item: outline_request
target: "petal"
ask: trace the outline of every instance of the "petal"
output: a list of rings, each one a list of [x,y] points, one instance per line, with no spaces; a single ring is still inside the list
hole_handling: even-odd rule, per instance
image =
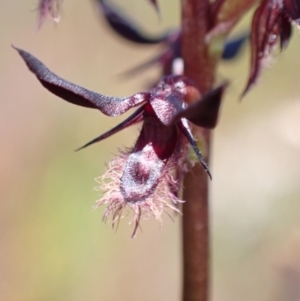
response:
[[[163,176],[164,170],[176,147],[177,141],[177,130],[175,126],[167,127],[162,124],[152,112],[152,115],[148,109],[144,116],[144,124],[135,146],[129,156],[126,163],[121,179],[120,189],[125,202],[135,203],[144,201],[152,194]]]
[[[284,9],[291,19],[294,21],[299,21],[300,17],[300,4],[299,0],[283,0],[284,5]],[[299,22],[295,22],[297,23]]]
[[[255,84],[259,76],[265,60],[270,54],[270,53],[278,39],[280,14],[281,14],[281,7],[277,2],[273,2],[268,0],[264,0],[257,9],[254,14],[252,22],[251,39],[251,60],[250,75],[245,89],[242,95],[242,98]]]
[[[211,129],[215,127],[217,123],[223,92],[228,85],[227,81],[218,87],[207,93],[200,99],[189,106],[185,109],[182,110],[173,117],[171,124],[174,124],[180,121],[181,118],[187,118],[191,122],[198,126]]]
[[[249,33],[245,33],[241,35],[227,40],[222,54],[222,59],[225,60],[231,60],[237,57],[237,56],[240,52],[241,49],[245,44],[249,37]]]
[[[109,116],[117,116],[138,105],[145,101],[147,101],[150,95],[149,93],[138,93],[128,97],[118,98],[120,97],[111,97],[99,94],[86,89],[75,84],[69,82],[59,77],[53,73],[40,61],[29,53],[14,47],[19,53],[24,60],[31,72],[33,72],[44,87],[57,96],[67,101],[80,106],[98,109],[103,113]]]
[[[143,117],[142,115],[144,110],[144,106],[138,108],[135,112],[122,122],[110,130],[96,138],[77,149],[75,150],[78,151],[82,149],[85,148],[90,145],[103,140],[124,129],[128,127],[141,121],[142,121]]]
[[[212,178],[212,177],[207,164],[204,159],[198,147],[195,139],[193,136],[187,120],[188,119],[183,118],[180,122],[177,123],[178,128],[180,129],[183,134],[187,139],[191,145],[194,151],[200,162],[204,168],[211,180]]]
[[[181,44],[181,36],[180,31],[176,30],[168,33],[165,40],[166,44],[166,48],[162,53],[155,57],[135,67],[134,67],[123,73],[124,76],[130,76],[134,75],[151,67],[156,64],[160,64],[164,70],[169,70],[172,68],[172,64],[175,59],[181,57],[181,50],[180,52]],[[165,72],[162,74],[169,74],[169,72]]]
[[[287,47],[292,34],[292,26],[290,21],[286,14],[281,14],[280,17],[280,46],[281,50],[285,49]]]
[[[134,42],[140,44],[154,44],[163,42],[166,38],[166,34],[158,37],[149,37],[144,35],[136,29],[137,27],[131,22],[122,15],[116,10],[115,10],[104,1],[102,0],[97,0],[100,6],[106,20],[110,27],[118,34],[129,41]]]
[[[131,68],[122,73],[121,72],[121,77],[126,77],[133,76],[141,72],[150,68],[156,64],[160,63],[163,58],[168,51],[165,52],[153,58],[149,59],[149,60]]]
[[[221,33],[226,33],[230,32],[237,22],[244,16],[247,11],[251,9],[257,1],[249,0],[217,0],[211,1],[211,22],[213,26],[213,31],[218,31]]]
[[[133,76],[143,71],[148,69],[157,64],[161,65],[165,71],[172,69],[172,65],[174,60],[181,57],[181,32],[177,31],[172,31],[167,35],[165,40],[168,47],[160,54],[152,58],[147,61],[132,68],[126,71],[121,74],[122,77]],[[224,49],[222,56],[222,59],[227,61],[235,58],[240,52],[245,43],[249,39],[249,35],[250,34],[246,33],[226,41]],[[165,74],[169,74],[169,72],[162,72]]]
[[[183,101],[184,103],[183,98],[181,94],[179,92],[175,91],[171,93],[166,95],[159,95],[149,101],[155,113],[158,118],[163,124],[167,126],[171,124],[173,119],[175,115],[182,111]]]
[[[171,75],[163,77],[161,81],[150,91],[151,95],[150,104],[159,120],[166,126],[171,125],[174,118],[178,113],[182,111],[185,105],[185,101],[195,101],[199,96],[199,92],[194,83],[186,77],[181,75]]]

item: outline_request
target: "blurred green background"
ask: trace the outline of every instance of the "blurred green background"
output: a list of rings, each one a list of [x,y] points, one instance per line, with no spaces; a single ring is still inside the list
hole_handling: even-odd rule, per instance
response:
[[[104,207],[93,211],[92,207],[100,195],[92,189],[97,185],[93,179],[104,173],[106,163],[121,147],[132,146],[138,134],[138,127],[131,128],[83,151],[74,154],[73,150],[110,128],[125,117],[109,118],[96,111],[73,106],[52,95],[42,87],[10,46],[11,43],[32,53],[40,59],[52,70],[66,79],[107,95],[128,95],[142,90],[159,76],[159,70],[154,68],[131,79],[122,79],[117,75],[158,53],[159,47],[139,47],[125,42],[110,32],[100,17],[93,1],[64,1],[61,22],[55,26],[50,20],[37,32],[34,0],[12,1],[0,0],[0,140],[1,146],[0,171],[0,301],[21,301],[140,300],[147,301],[180,300],[181,276],[180,216],[173,222],[165,215],[162,230],[156,221],[143,221],[142,230],[134,240],[130,239],[132,228],[126,219],[122,221],[117,233],[101,222]],[[296,29],[290,47],[282,54],[275,52],[271,66],[265,70],[258,85],[239,103],[239,97],[247,79],[249,64],[249,52],[247,48],[233,63],[221,63],[218,77],[231,79],[231,85],[226,96],[219,126],[214,132],[211,192],[212,260],[212,300],[219,301],[277,300],[300,301],[300,59],[300,39]],[[114,0],[114,4],[123,10],[147,33],[155,34],[178,25],[180,17],[179,2],[160,0],[163,21],[159,22],[155,13],[147,1],[131,0]],[[249,27],[249,18],[239,25],[238,31]]]

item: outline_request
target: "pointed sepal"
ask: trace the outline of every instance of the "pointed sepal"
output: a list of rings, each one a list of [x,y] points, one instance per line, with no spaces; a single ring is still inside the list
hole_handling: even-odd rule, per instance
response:
[[[129,41],[140,44],[155,44],[163,42],[166,38],[166,35],[155,37],[151,37],[147,36],[139,31],[137,26],[131,21],[107,3],[107,1],[101,0],[96,0],[100,7],[101,12],[102,12],[109,26],[120,36],[124,38]]]
[[[212,177],[207,164],[202,155],[198,147],[195,139],[192,133],[188,123],[187,119],[183,118],[177,124],[177,125],[182,133],[186,138],[189,142],[193,149],[197,157],[205,170],[210,178],[211,180],[212,178]]]
[[[182,110],[176,115],[174,117],[171,124],[175,124],[181,120],[179,119],[185,118],[194,124],[201,127],[206,128],[212,129],[216,127],[218,119],[220,107],[224,92],[228,85],[228,83],[226,82],[221,85],[205,94],[197,101],[193,103],[186,108]]]
[[[107,138],[124,129],[139,122],[143,120],[143,116],[144,106],[143,106],[139,108],[131,115],[122,122],[116,126],[105,133],[92,140],[81,147],[75,150],[76,151],[78,151],[87,147],[93,144],[101,141]]]
[[[280,21],[279,19],[280,25],[279,24],[280,30],[280,46],[281,50],[283,50],[288,46],[292,33],[292,26],[290,21],[287,15],[285,14],[281,14],[280,17]]]
[[[23,59],[32,73],[34,73],[42,85],[52,93],[61,98],[71,103],[85,107],[98,109],[107,116],[118,116],[124,113],[130,109],[148,100],[150,96],[148,92],[142,93],[138,93],[128,97],[112,97],[103,95],[86,89],[63,79],[52,72],[41,62],[31,54],[18,48],[14,47],[16,49]]]
[[[249,33],[245,33],[238,36],[231,38],[226,41],[224,49],[222,55],[222,59],[226,61],[235,59],[238,56],[246,42],[249,38]]]
[[[251,35],[251,56],[250,75],[244,91],[242,97],[255,85],[258,79],[262,69],[265,61],[269,56],[278,39],[278,37],[280,30],[278,21],[280,17],[281,11],[280,5],[278,3],[268,0],[263,0],[262,2],[256,10],[254,14],[252,22]]]
[[[283,1],[284,10],[291,19],[293,21],[299,25],[300,13],[300,4],[299,0],[283,0],[282,3]]]

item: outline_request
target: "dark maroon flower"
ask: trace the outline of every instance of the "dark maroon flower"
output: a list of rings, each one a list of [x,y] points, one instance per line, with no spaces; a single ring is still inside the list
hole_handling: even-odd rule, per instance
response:
[[[101,0],[96,0],[99,5],[99,9],[102,15],[104,15],[105,19],[110,27],[118,34],[130,41],[135,43],[142,44],[154,44],[163,42],[166,38],[166,35],[159,36],[155,37],[150,37],[144,34],[137,30],[137,26],[131,21],[126,18],[119,12],[110,5],[112,4],[107,4],[107,1]]]
[[[42,24],[47,17],[49,17],[55,21],[56,22],[60,21],[59,20],[59,13],[62,0],[39,0],[39,3],[37,8],[38,12],[38,28],[40,28]]]
[[[201,97],[197,88],[193,82],[184,76],[169,76],[162,78],[158,85],[148,92],[138,93],[128,97],[110,97],[93,92],[69,82],[52,73],[48,68],[32,55],[22,50],[16,48],[28,67],[36,76],[43,86],[51,92],[69,102],[81,106],[98,109],[103,113],[109,116],[117,116],[136,106],[140,106],[135,112],[120,124],[83,146],[82,148],[104,139],[131,125],[144,121],[140,134],[134,147],[113,161],[104,177],[101,186],[106,192],[105,196],[97,204],[109,203],[105,213],[105,218],[111,215],[113,224],[121,217],[122,211],[127,205],[135,212],[135,234],[141,215],[145,213],[153,213],[158,219],[166,206],[174,208],[167,200],[171,200],[175,204],[180,201],[173,193],[178,185],[172,176],[173,168],[183,169],[185,144],[189,142],[201,163],[210,176],[208,168],[197,146],[189,125],[189,121],[198,126],[208,128],[214,128],[217,121],[222,94],[226,85],[222,85]],[[110,184],[104,179],[111,178]],[[191,101],[195,102],[187,107]]]
[[[300,24],[300,0],[263,0],[256,10],[252,20],[251,41],[251,62],[250,75],[245,89],[242,95],[245,95],[256,82],[265,63],[268,59],[274,47],[279,40],[281,51],[288,45],[292,32],[292,22],[299,26]]]
[[[99,5],[99,10],[111,29],[121,37],[131,42],[138,44],[150,45],[153,44],[161,44],[163,48],[161,53],[148,61],[139,65],[124,73],[124,75],[132,75],[156,64],[159,64],[163,69],[163,74],[170,74],[170,70],[172,70],[174,60],[181,58],[181,33],[179,29],[170,30],[158,36],[150,36],[141,32],[138,26],[128,18],[120,11],[113,7],[108,1],[102,0],[95,0]],[[222,60],[231,60],[236,57],[245,43],[248,39],[250,33],[243,33],[226,41],[222,55]]]
[[[163,44],[164,50],[160,54],[153,58],[137,66],[132,68],[124,73],[125,76],[129,76],[134,75],[139,72],[151,67],[156,64],[160,65],[163,69],[163,74],[168,74],[173,68],[173,64],[176,59],[181,59],[181,33],[178,29],[177,30],[171,31],[165,35],[164,46]],[[242,47],[249,38],[249,33],[243,33],[232,38],[226,41],[222,55],[222,60],[229,61],[237,57]]]

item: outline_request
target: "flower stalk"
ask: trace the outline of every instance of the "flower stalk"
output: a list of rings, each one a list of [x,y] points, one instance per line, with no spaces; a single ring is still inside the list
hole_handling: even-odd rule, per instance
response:
[[[209,274],[209,217],[208,194],[208,177],[196,162],[194,167],[185,176],[183,183],[183,198],[185,202],[183,209],[182,233],[183,237],[183,301],[204,301],[208,300]],[[213,83],[214,77],[214,69],[215,62],[208,56],[208,49],[204,38],[208,30],[208,24],[209,0],[182,0],[182,53],[184,62],[185,74],[192,78],[199,87],[201,94],[209,90]],[[208,162],[210,146],[210,130],[194,127],[194,134],[201,142],[203,146],[202,152],[207,163]]]
[[[184,62],[184,74],[193,80],[199,88],[201,93],[205,93],[211,89],[214,83],[216,67],[222,53],[214,53],[210,50],[210,46],[207,37],[212,33],[226,37],[232,27],[257,0],[239,1],[238,6],[235,0],[225,0],[216,1],[213,6],[209,0],[182,0],[182,55]],[[209,300],[209,291],[210,277],[209,272],[210,262],[209,251],[210,247],[209,226],[209,179],[200,165],[197,162],[194,167],[185,175],[183,183],[183,200],[185,200],[183,207],[182,237],[183,245],[183,289],[182,300],[187,301],[205,301]],[[202,146],[201,150],[206,161],[209,163],[211,143],[211,133],[209,129],[193,127],[193,134]],[[228,23],[231,19],[232,23],[228,27],[219,25],[223,22]],[[222,19],[217,15],[222,13]],[[236,11],[234,11],[233,7],[236,7]]]

